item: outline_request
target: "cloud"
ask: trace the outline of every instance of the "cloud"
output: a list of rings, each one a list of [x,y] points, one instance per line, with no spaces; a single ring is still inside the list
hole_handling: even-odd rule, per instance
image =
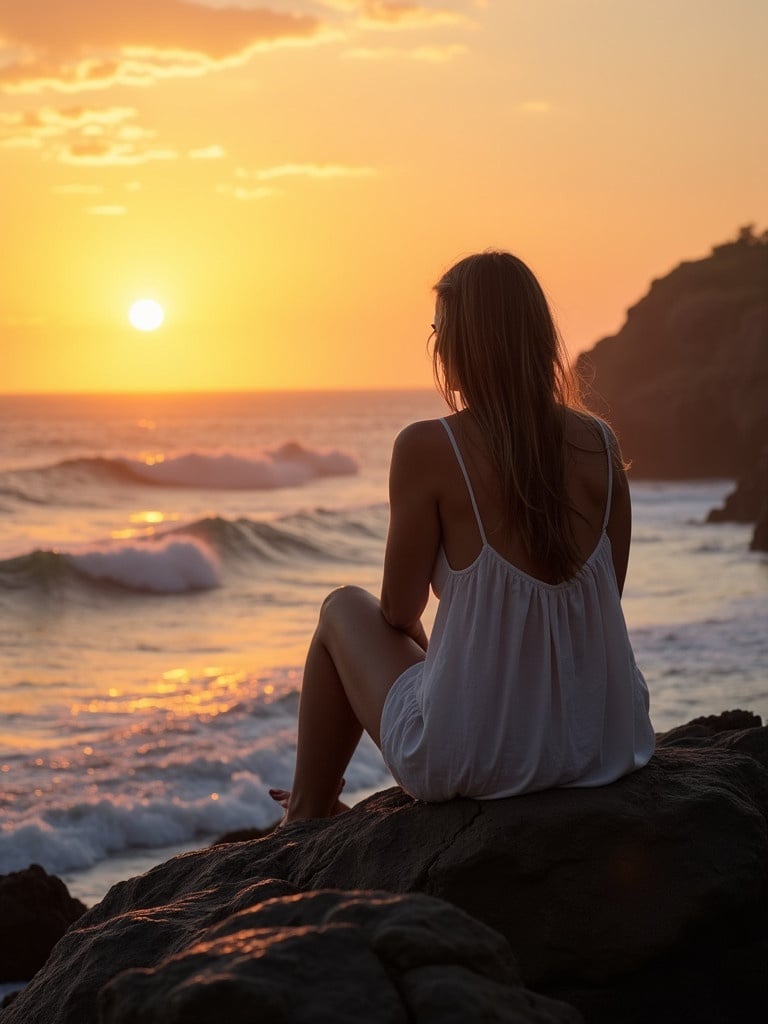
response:
[[[187,155],[190,159],[199,160],[216,160],[224,158],[226,155],[224,148],[219,145],[214,144],[206,147],[197,148],[189,150]]]
[[[125,206],[117,205],[100,205],[86,208],[86,214],[98,216],[108,216],[112,217],[117,216],[122,216],[127,213],[127,209]]]
[[[431,28],[436,26],[466,24],[468,19],[463,13],[444,7],[434,7],[405,0],[323,0],[325,6],[332,10],[355,16],[357,27],[375,29]]]
[[[121,142],[113,140],[76,142],[64,145],[56,152],[56,159],[67,165],[100,167],[111,166],[130,166],[159,160],[164,161],[178,159],[178,153],[170,149],[139,149],[130,142]]]
[[[420,28],[430,28],[442,25],[454,25],[466,22],[466,18],[461,14],[452,10],[430,8],[416,3],[397,3],[384,0],[369,0],[363,7],[361,22],[362,27],[381,29]]]
[[[41,149],[43,157],[67,164],[85,166],[132,165],[158,160],[174,159],[179,155],[173,150],[148,144],[158,135],[155,131],[134,122],[137,112],[135,108],[118,106],[101,108],[73,106],[59,109],[48,107],[22,112],[0,114],[0,145],[8,147],[33,147]],[[203,150],[191,151],[212,157],[213,147]]]
[[[370,177],[378,173],[375,168],[363,166],[332,164],[306,164],[289,163],[253,171],[251,177],[261,181],[287,177],[305,177],[317,179]]]
[[[216,187],[219,193],[229,195],[236,199],[245,200],[263,199],[284,194],[283,190],[266,183],[291,178],[305,178],[317,180],[344,179],[370,177],[375,175],[379,172],[373,167],[358,165],[299,163],[287,163],[250,171],[240,167],[235,170],[236,184],[223,184]]]
[[[36,92],[46,89],[69,92],[103,88],[113,85],[149,85],[163,78],[204,74],[223,66],[243,63],[261,49],[290,44],[317,42],[327,36],[318,18],[306,15],[281,13],[264,8],[216,7],[180,0],[0,0],[0,88],[10,92]]]
[[[258,200],[268,198],[282,194],[280,190],[267,186],[260,186],[253,188],[238,185],[226,184],[218,185],[216,191],[222,194],[229,195],[238,200],[245,201]]]
[[[133,108],[117,107],[98,109],[75,107],[60,109],[45,107],[40,110],[0,114],[0,139],[5,146],[41,146],[48,140],[61,138],[71,134],[84,137],[102,133],[117,126],[134,117],[136,112]]]
[[[402,59],[438,63],[450,61],[466,52],[468,48],[461,44],[437,44],[420,46],[411,48],[379,47],[368,48],[364,47],[355,47],[344,51],[343,56],[348,59],[363,60],[381,60]]]

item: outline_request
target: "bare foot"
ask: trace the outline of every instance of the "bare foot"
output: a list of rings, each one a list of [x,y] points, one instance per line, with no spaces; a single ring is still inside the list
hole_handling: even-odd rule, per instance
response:
[[[287,823],[286,819],[291,795],[291,791],[271,787],[268,791],[271,798],[283,808],[285,815],[279,826]],[[351,807],[337,798],[336,802],[329,815],[332,816],[342,813],[350,809]],[[339,790],[340,794],[345,785],[345,781],[343,778]]]

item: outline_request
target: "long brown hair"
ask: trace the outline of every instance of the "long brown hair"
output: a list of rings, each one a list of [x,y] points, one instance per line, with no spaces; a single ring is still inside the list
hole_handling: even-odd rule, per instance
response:
[[[499,479],[507,529],[514,523],[526,549],[557,583],[572,577],[581,564],[571,525],[565,479],[565,408],[582,408],[556,325],[541,287],[527,264],[508,252],[488,251],[465,258],[453,266],[436,284],[437,304],[433,364],[437,385],[453,412],[468,408],[480,427]]]

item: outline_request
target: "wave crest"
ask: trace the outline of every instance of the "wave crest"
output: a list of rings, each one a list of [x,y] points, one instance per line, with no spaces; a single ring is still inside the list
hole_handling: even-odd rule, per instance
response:
[[[319,478],[354,475],[359,471],[359,464],[352,455],[338,450],[324,451],[307,448],[296,442],[288,442],[277,448],[249,455],[230,452],[211,453],[187,452],[141,459],[124,456],[93,456],[69,459],[41,468],[16,471],[10,484],[0,489],[0,493],[19,500],[45,502],[47,485],[71,485],[73,481],[131,485],[195,488],[210,490],[265,490],[300,486]],[[37,490],[41,485],[44,489],[42,494]]]
[[[381,559],[381,549],[386,531],[388,506],[382,504],[335,511],[319,509],[269,522],[245,518],[231,520],[217,515],[171,528],[159,536],[122,542],[96,543],[71,551],[38,550],[0,561],[0,591],[49,590],[68,583],[110,584],[134,591],[171,594],[215,588],[222,583],[222,562],[232,571],[258,563],[304,564],[307,559],[332,562],[368,562]]]
[[[75,553],[40,550],[0,562],[0,589],[49,589],[59,584],[78,579],[99,583],[108,583],[133,591],[161,594],[175,594],[214,588],[221,584],[218,557],[204,542],[193,537],[183,538],[164,538],[157,542],[95,547]]]

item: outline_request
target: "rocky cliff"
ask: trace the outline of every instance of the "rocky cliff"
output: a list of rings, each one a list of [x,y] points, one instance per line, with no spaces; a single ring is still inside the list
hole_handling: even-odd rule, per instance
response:
[[[663,478],[740,477],[752,472],[768,439],[768,231],[759,237],[745,227],[736,241],[715,247],[708,258],[681,264],[666,276],[653,282],[647,295],[628,311],[626,322],[617,335],[599,341],[592,350],[580,356],[577,365],[590,406],[614,425],[635,476]]]

